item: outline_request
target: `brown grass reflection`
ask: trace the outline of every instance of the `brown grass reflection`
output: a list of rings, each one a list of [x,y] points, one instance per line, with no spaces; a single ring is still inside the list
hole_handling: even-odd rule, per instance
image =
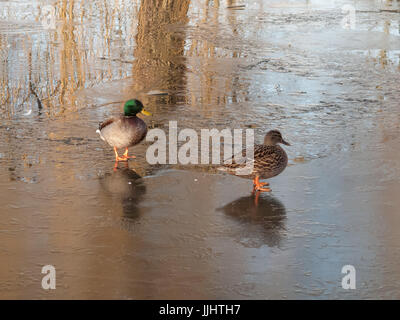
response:
[[[126,66],[132,62],[132,48],[134,44],[134,36],[137,23],[137,14],[138,1],[116,0],[92,3],[88,1],[68,0],[59,0],[53,4],[55,11],[56,29],[41,29],[41,6],[39,6],[34,19],[37,28],[32,33],[28,33],[16,23],[14,30],[0,30],[0,97],[1,107],[0,118],[10,118],[31,109],[35,111],[41,111],[49,117],[68,114],[75,111],[83,105],[79,97],[81,88],[88,88],[103,82],[127,78],[131,74],[131,70]],[[16,6],[16,17],[24,12],[24,6]]]
[[[185,60],[184,55],[185,35],[185,31],[184,27],[188,20],[187,16],[190,0],[165,0],[161,1],[153,0],[142,0],[138,16],[138,25],[136,39],[136,47],[134,52],[135,60],[133,67],[133,71],[134,83],[133,87],[136,92],[158,89],[166,90],[170,93],[166,102],[172,104],[177,102],[177,97],[176,92],[182,90],[185,86]]]

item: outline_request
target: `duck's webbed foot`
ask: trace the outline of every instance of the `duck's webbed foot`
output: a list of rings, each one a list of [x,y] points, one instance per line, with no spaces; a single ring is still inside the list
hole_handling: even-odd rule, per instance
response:
[[[133,155],[131,156],[128,155],[128,147],[127,149],[126,147],[125,152],[123,155],[123,159],[124,157],[125,161],[129,159],[133,159],[137,157]]]
[[[269,188],[262,188],[265,186],[269,186],[269,183],[267,182],[264,183],[259,181],[259,177],[257,175],[253,181],[253,192],[257,191],[264,192],[269,192],[272,190]]]
[[[116,162],[121,161],[127,161],[127,157],[126,159],[123,155],[121,158],[118,154],[117,149],[118,148],[114,147],[115,156]]]

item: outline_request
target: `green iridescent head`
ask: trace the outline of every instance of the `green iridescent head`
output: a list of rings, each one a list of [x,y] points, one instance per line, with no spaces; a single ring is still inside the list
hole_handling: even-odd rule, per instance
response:
[[[143,105],[139,100],[135,99],[131,99],[127,101],[124,106],[124,115],[127,116],[134,116],[138,113],[140,112],[145,115],[150,115],[152,114],[144,110],[144,106]]]

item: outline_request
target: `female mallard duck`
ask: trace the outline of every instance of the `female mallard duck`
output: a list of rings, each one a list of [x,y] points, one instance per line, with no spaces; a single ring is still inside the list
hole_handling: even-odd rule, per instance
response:
[[[283,139],[281,133],[276,130],[271,130],[266,134],[263,145],[254,145],[254,157],[250,162],[252,170],[244,174],[241,170],[245,169],[249,161],[234,162],[237,156],[232,157],[229,162],[220,167],[219,169],[233,175],[236,175],[244,178],[253,179],[253,184],[254,186],[253,191],[261,191],[270,192],[271,188],[262,188],[266,186],[270,184],[260,182],[259,179],[267,179],[278,175],[286,168],[288,161],[287,155],[283,148],[278,145],[280,143],[290,146],[290,144]],[[244,157],[246,149],[241,152]]]
[[[141,142],[145,137],[147,133],[147,126],[145,122],[136,116],[139,112],[148,116],[152,114],[146,111],[145,112],[143,105],[139,100],[131,99],[126,102],[124,106],[124,114],[119,117],[109,119],[100,124],[99,128],[96,132],[100,135],[101,139],[107,142],[110,146],[114,147],[116,161],[126,161],[130,158],[135,158],[135,156],[128,156],[128,148]],[[118,154],[117,148],[125,148],[125,152],[121,158]]]

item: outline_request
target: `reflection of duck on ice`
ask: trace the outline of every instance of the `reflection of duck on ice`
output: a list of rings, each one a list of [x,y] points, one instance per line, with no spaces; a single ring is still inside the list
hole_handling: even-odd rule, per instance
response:
[[[131,221],[139,218],[143,210],[143,209],[139,207],[139,204],[146,192],[146,187],[141,176],[139,175],[133,170],[128,168],[128,163],[126,163],[124,168],[122,168],[115,170],[111,173],[106,173],[100,180],[100,184],[103,190],[111,196],[113,202],[116,200],[121,202],[123,213],[123,219],[127,219]]]
[[[282,238],[285,229],[286,211],[285,207],[280,201],[273,197],[268,195],[261,196],[256,203],[253,195],[250,196],[242,197],[218,209],[239,223],[240,227],[240,233],[239,235],[241,243],[246,242],[247,244],[255,242],[257,247],[265,244],[269,246],[278,246]]]

